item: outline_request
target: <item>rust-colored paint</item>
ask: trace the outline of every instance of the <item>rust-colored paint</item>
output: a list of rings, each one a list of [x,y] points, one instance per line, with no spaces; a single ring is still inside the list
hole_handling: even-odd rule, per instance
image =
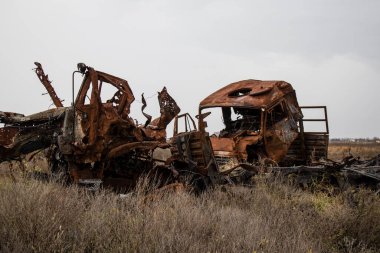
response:
[[[218,151],[233,152],[235,151],[236,142],[233,139],[229,138],[217,138],[211,137],[210,140],[211,138],[212,147],[214,151]]]
[[[245,80],[230,84],[213,93],[200,102],[200,108],[219,107],[239,107],[262,108],[266,108],[286,95],[294,91],[292,87],[289,83],[282,81],[271,81],[249,80]]]

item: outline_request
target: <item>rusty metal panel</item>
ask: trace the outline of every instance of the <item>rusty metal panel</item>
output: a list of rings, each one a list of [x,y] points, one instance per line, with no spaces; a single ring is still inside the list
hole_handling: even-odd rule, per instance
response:
[[[200,108],[215,107],[246,107],[257,108],[268,107],[286,95],[294,91],[292,87],[289,83],[282,81],[272,81],[250,80],[244,80],[225,86],[204,99],[200,104]]]

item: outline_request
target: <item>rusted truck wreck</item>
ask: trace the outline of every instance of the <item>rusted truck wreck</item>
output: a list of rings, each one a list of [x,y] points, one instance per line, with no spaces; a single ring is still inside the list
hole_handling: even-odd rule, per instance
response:
[[[20,160],[28,154],[41,150],[45,151],[49,165],[49,171],[54,174],[63,174],[72,182],[87,185],[100,184],[122,190],[127,190],[133,188],[142,174],[149,174],[160,178],[162,185],[167,184],[190,183],[195,190],[202,190],[213,184],[242,182],[261,172],[276,171],[285,175],[296,174],[309,178],[326,173],[351,173],[380,182],[379,158],[371,162],[369,167],[359,162],[354,168],[352,163],[335,163],[327,160],[329,137],[327,110],[325,106],[299,107],[295,91],[289,83],[282,81],[245,80],[227,85],[210,95],[200,102],[197,118],[197,122],[187,113],[178,116],[180,109],[165,87],[158,94],[160,116],[153,120],[151,116],[145,113],[146,101],[142,95],[142,113],[147,119],[144,124],[139,124],[130,117],[130,108],[135,98],[127,81],[103,72],[98,71],[81,63],[73,74],[73,96],[71,106],[65,108],[39,63],[35,63],[37,76],[48,92],[56,108],[28,116],[16,113],[0,112],[0,123],[5,124],[0,130],[0,163],[4,161]],[[74,95],[74,76],[77,74],[83,75],[83,80],[75,99]],[[322,124],[323,129],[316,131],[305,130],[305,122]],[[166,137],[166,127],[174,118],[174,134],[169,141]],[[320,110],[319,118],[304,118],[304,110]],[[219,129],[210,135],[207,128],[216,121],[220,121]],[[219,117],[211,117],[219,112]]]
[[[131,105],[135,98],[127,81],[103,72],[97,71],[83,64],[78,64],[78,71],[73,72],[73,102],[71,107],[63,107],[62,102],[56,94],[40,63],[35,63],[37,67],[35,71],[38,77],[45,87],[57,108],[27,116],[18,113],[0,112],[0,122],[6,125],[0,129],[0,162],[20,159],[25,155],[37,150],[48,149],[48,158],[50,170],[54,173],[58,172],[65,173],[74,182],[86,184],[102,180],[104,185],[110,185],[127,189],[133,187],[140,175],[148,171],[160,170],[156,173],[173,174],[174,170],[163,161],[153,159],[153,152],[157,149],[167,149],[166,136],[166,127],[181,110],[165,88],[158,94],[161,116],[153,120],[151,116],[143,112],[147,119],[144,125],[138,125],[129,115]],[[83,75],[83,81],[74,100],[74,75],[78,73]],[[115,92],[112,97],[104,98],[102,93],[106,86],[111,86]],[[143,106],[142,112],[146,106],[146,102],[142,95]]]
[[[327,157],[328,139],[328,124],[326,107],[299,107],[295,91],[289,83],[282,81],[271,81],[245,80],[228,85],[207,97],[199,104],[198,129],[190,115],[182,115],[176,118],[172,144],[178,144],[177,149],[180,155],[194,158],[197,163],[213,167],[217,172],[226,174],[238,168],[243,168],[249,170],[255,170],[259,164],[264,165],[288,165],[307,164]],[[322,132],[305,132],[303,122],[307,119],[303,119],[302,108],[309,109],[322,109],[324,118],[318,119],[308,119],[313,121],[320,121],[325,123],[326,131]],[[224,128],[210,136],[206,129],[208,125],[206,119],[210,114],[220,112]],[[178,121],[182,117],[186,124],[193,122],[193,128],[188,127],[186,132],[178,133]]]
[[[289,83],[282,81],[243,80],[226,86],[213,93],[200,102],[197,118],[198,124],[187,114],[177,116],[174,125],[174,133],[171,141],[174,156],[181,160],[190,161],[189,164],[196,164],[197,172],[209,177],[213,182],[221,180],[228,183],[241,182],[249,182],[252,175],[262,172],[274,172],[287,176],[291,174],[297,177],[300,184],[319,178],[324,179],[329,177],[330,183],[344,185],[344,181],[367,183],[374,185],[380,182],[380,169],[378,162],[371,166],[354,165],[345,161],[339,163],[328,160],[329,129],[326,106],[299,106],[295,91]],[[209,124],[221,119],[220,129],[210,135],[207,130]],[[316,111],[313,118],[305,118],[303,111]],[[362,164],[374,164],[374,160],[379,162],[378,157]],[[180,121],[185,127],[184,131],[179,130]],[[212,114],[219,114],[219,117],[211,118]],[[309,128],[305,131],[305,123],[309,123]]]

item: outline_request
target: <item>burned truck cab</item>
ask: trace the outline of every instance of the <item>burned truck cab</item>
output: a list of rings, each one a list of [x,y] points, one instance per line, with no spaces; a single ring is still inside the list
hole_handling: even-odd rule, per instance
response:
[[[243,162],[253,163],[265,158],[273,161],[277,163],[285,157],[290,146],[299,134],[297,122],[302,118],[302,113],[299,108],[295,92],[289,83],[282,81],[271,81],[246,80],[233,83],[217,91],[206,98],[200,103],[199,112],[199,127],[200,131],[206,131],[207,124],[206,117],[208,116],[207,109],[212,108],[220,108],[222,116],[224,127],[218,134],[213,134],[210,138],[215,157],[220,164],[224,162],[242,163]]]
[[[256,165],[268,165],[276,166],[305,164],[310,160],[311,154],[315,155],[319,158],[327,156],[328,132],[326,107],[308,107],[315,109],[324,109],[325,117],[320,121],[325,121],[327,131],[318,133],[308,133],[304,131],[302,107],[298,105],[296,93],[291,84],[284,81],[243,80],[228,85],[213,93],[200,102],[198,114],[198,131],[185,131],[188,133],[178,133],[177,122],[175,126],[174,138],[177,145],[179,154],[188,153],[187,157],[195,156],[199,158],[198,152],[204,154],[201,160],[201,169],[206,164],[213,165],[219,173],[226,174],[239,168],[250,170],[254,169]],[[203,139],[202,150],[194,150],[198,139]],[[187,135],[189,145],[181,141],[180,137],[184,140]],[[221,121],[216,127],[215,121]],[[200,136],[195,139],[190,136]],[[317,121],[315,118],[310,121]],[[219,114],[215,118],[214,114]]]

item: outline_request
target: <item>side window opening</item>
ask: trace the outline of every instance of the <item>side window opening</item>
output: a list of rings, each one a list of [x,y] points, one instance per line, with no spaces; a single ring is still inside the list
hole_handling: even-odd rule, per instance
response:
[[[117,106],[120,101],[119,100],[121,96],[121,92],[114,86],[113,85],[106,82],[101,82],[100,86],[99,84],[100,91],[100,95],[102,103],[111,103],[114,105],[112,106]]]
[[[99,95],[102,103],[112,103],[115,108],[118,104],[119,104],[122,93],[121,91],[111,84],[106,82],[101,82],[101,80],[98,84],[99,90]],[[91,103],[91,97],[93,88],[92,83],[88,88],[85,98],[84,104],[87,105]]]
[[[190,132],[196,130],[196,126],[193,125],[193,122],[191,118],[190,117],[192,116],[185,114],[187,115],[182,116],[178,118],[177,119],[177,133],[181,133]]]
[[[202,110],[200,114],[206,115],[208,116],[202,119],[202,120],[205,125],[205,130],[211,134],[209,135],[214,135],[219,136],[221,130],[224,126],[223,122],[223,118],[222,111],[220,107],[216,107],[212,108],[207,108]]]

